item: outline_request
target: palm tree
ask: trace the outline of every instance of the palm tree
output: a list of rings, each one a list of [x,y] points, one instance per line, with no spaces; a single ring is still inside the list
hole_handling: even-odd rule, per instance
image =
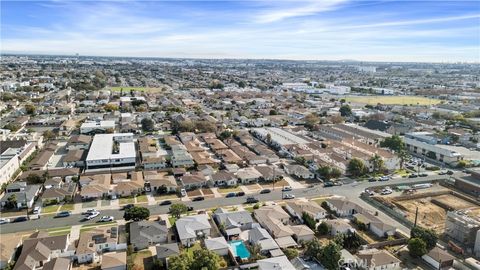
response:
[[[369,159],[371,160],[369,160],[373,167],[373,172],[377,172],[381,170],[384,164],[383,163],[383,159],[377,154],[374,155],[374,156]]]
[[[400,159],[399,166],[400,169],[403,169],[403,166],[405,162],[410,156],[406,150],[403,149],[397,152],[397,154],[398,158]]]

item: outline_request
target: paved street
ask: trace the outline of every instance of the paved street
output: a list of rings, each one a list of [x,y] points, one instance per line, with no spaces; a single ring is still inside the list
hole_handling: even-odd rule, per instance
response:
[[[288,193],[294,194],[297,197],[313,198],[328,195],[338,195],[347,197],[352,201],[368,209],[374,210],[374,208],[359,198],[360,193],[366,188],[385,185],[414,184],[420,182],[443,179],[449,178],[446,176],[440,176],[436,175],[427,177],[410,179],[408,178],[400,178],[384,182],[370,182],[366,181],[358,183],[353,183],[341,186],[325,188],[320,185],[310,188],[296,189]],[[23,222],[0,225],[0,234],[40,229],[46,229],[58,227],[90,224],[94,223],[100,218],[98,217],[93,220],[82,222],[82,215],[78,214],[74,214],[70,216],[62,218],[56,218],[50,215],[44,216],[40,219]],[[189,201],[184,203],[189,206],[193,206],[195,210],[208,209],[225,206],[238,205],[245,202],[246,196],[242,197],[205,199],[207,200],[196,202]],[[283,195],[279,189],[267,194],[258,194],[254,196],[261,201],[280,201]],[[170,206],[149,205],[148,207],[152,215],[166,214]],[[109,215],[115,217],[116,220],[123,218],[123,211],[116,209],[102,210],[100,216]],[[406,227],[380,212],[379,214],[381,218],[397,225],[397,228],[405,232],[410,231]]]

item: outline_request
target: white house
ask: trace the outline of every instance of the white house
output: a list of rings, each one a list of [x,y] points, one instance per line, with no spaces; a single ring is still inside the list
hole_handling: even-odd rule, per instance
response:
[[[207,214],[201,214],[197,215],[183,217],[179,219],[175,222],[175,226],[177,230],[178,235],[181,242],[183,246],[189,247],[196,242],[199,237],[206,237],[210,236],[211,226],[209,222]]]

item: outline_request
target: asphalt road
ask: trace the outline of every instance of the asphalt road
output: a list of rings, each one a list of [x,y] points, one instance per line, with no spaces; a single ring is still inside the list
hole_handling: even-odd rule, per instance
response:
[[[377,186],[392,185],[414,184],[419,182],[446,179],[450,176],[442,176],[437,175],[412,179],[406,178],[395,179],[387,182],[370,182],[366,181],[358,183],[352,183],[341,186],[330,187],[326,188],[320,185],[311,188],[297,189],[287,193],[293,194],[297,197],[313,198],[325,195],[338,195],[347,197],[354,202],[366,205],[359,197],[360,193],[366,189]],[[0,233],[2,234],[41,229],[45,229],[83,224],[92,224],[97,222],[101,216],[113,216],[116,220],[123,219],[123,211],[118,209],[102,210],[99,216],[89,221],[82,221],[83,216],[79,214],[75,214],[68,217],[58,218],[48,215],[36,220],[31,220],[23,222],[6,224],[0,225]],[[253,196],[261,202],[266,201],[278,201],[282,200],[282,193],[279,189],[265,194],[251,194],[241,197],[207,199],[203,201],[193,202],[183,202],[188,206],[192,206],[195,210],[208,209],[241,204],[245,202],[247,196]],[[149,205],[148,207],[152,216],[162,214],[167,214],[170,206]],[[396,224],[405,231],[407,229],[389,218],[385,214],[385,218]]]

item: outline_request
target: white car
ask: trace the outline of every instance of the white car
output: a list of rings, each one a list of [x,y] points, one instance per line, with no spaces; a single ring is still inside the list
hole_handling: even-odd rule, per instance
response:
[[[290,186],[284,186],[282,189],[282,191],[292,191],[292,187]]]
[[[0,218],[0,224],[5,224],[10,223],[10,219],[6,218]]]
[[[294,199],[295,197],[295,195],[291,194],[287,194],[289,193],[285,194],[284,193],[283,199]]]
[[[390,189],[384,189],[381,191],[381,195],[388,195],[393,193],[394,192]]]
[[[93,209],[88,209],[81,214],[85,215],[90,215],[92,213],[99,212],[97,210],[92,208]]]
[[[90,212],[85,218],[86,220],[90,220],[96,217],[101,213],[97,211],[94,212]]]
[[[41,207],[37,206],[35,208],[34,206],[33,214],[36,214],[37,215],[41,213]]]
[[[112,216],[102,216],[100,220],[98,221],[101,222],[109,222],[114,220],[114,217]]]

